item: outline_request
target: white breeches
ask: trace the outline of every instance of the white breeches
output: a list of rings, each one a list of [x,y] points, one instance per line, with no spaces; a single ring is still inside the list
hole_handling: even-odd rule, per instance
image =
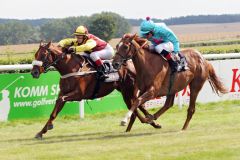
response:
[[[173,52],[174,50],[174,48],[173,43],[169,42],[165,42],[167,43],[162,43],[156,46],[155,47],[156,52],[160,53],[161,55],[162,50],[165,50],[169,52]]]
[[[90,55],[90,57],[94,62],[99,59],[104,60],[108,60],[112,59],[113,55],[114,55],[114,51],[112,47],[111,47],[108,43],[107,46],[103,49],[99,51],[92,52]]]

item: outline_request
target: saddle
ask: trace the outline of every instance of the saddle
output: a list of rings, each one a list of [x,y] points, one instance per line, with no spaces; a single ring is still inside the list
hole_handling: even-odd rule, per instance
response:
[[[180,52],[177,54],[170,53],[173,61],[177,62],[178,66],[177,72],[180,72],[188,70],[189,68],[187,65],[187,61],[185,56]],[[158,55],[161,55],[163,58],[164,59],[167,61],[167,59],[161,54],[160,54],[154,50],[150,52]]]
[[[108,76],[109,77],[105,79],[104,82],[110,82],[117,81],[121,78],[119,78],[118,70],[114,69],[112,65],[112,60],[101,60],[103,61],[104,71]],[[89,54],[85,53],[81,55],[79,55],[77,56],[82,56],[89,65],[97,71],[97,67],[94,62],[90,57]]]
[[[177,54],[175,54],[171,53],[172,59],[176,61],[178,64],[178,72],[185,71],[189,69],[189,67],[187,65],[187,61],[185,56],[180,52]]]

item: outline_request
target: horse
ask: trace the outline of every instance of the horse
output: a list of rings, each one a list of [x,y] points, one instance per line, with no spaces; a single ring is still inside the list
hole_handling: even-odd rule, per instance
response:
[[[64,106],[65,102],[70,101],[80,101],[84,99],[92,99],[102,97],[107,95],[116,89],[122,93],[125,102],[128,108],[131,108],[132,102],[135,97],[133,94],[135,92],[133,91],[135,82],[135,70],[133,64],[130,62],[124,67],[119,72],[121,79],[117,81],[110,82],[106,82],[98,80],[96,72],[88,59],[83,56],[78,55],[74,54],[65,54],[64,49],[51,43],[43,44],[41,41],[39,48],[35,54],[35,59],[33,62],[33,67],[31,73],[34,78],[39,78],[40,74],[47,72],[50,66],[53,66],[60,73],[61,77],[59,84],[60,90],[55,106],[51,114],[49,119],[41,131],[36,134],[35,138],[41,139],[48,130],[53,129],[53,121],[57,116]],[[132,117],[126,131],[130,131],[133,124],[137,116],[142,123],[148,123],[147,119],[141,116],[137,111]],[[144,109],[144,104],[139,109],[146,115],[150,114]],[[160,128],[161,126],[155,123],[150,122],[151,125],[156,128]]]
[[[137,73],[136,78],[136,85],[138,89],[138,93],[137,97],[134,101],[132,107],[128,112],[122,121],[122,123],[127,123],[129,118],[137,107],[149,100],[157,97],[166,96],[166,100],[162,108],[152,115],[154,116],[146,117],[150,120],[156,120],[174,104],[175,93],[182,90],[189,85],[190,89],[190,99],[189,106],[187,112],[187,117],[183,126],[181,130],[186,130],[192,117],[195,112],[195,107],[196,99],[206,80],[208,80],[211,86],[213,91],[218,95],[227,93],[228,91],[224,85],[216,74],[214,69],[212,65],[201,55],[201,53],[193,49],[185,49],[180,52],[185,56],[188,63],[189,69],[185,71],[172,74],[168,62],[161,56],[157,53],[152,53],[144,46],[148,40],[141,38],[135,34],[125,34],[117,45],[116,47],[117,49],[115,56],[113,58],[113,67],[118,70],[124,63],[127,59],[132,59],[134,65]]]

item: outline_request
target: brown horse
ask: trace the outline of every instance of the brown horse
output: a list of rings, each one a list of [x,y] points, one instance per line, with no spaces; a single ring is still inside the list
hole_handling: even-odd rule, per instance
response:
[[[105,96],[112,92],[114,89],[118,89],[122,94],[125,102],[128,108],[131,108],[131,105],[134,98],[133,92],[135,80],[135,70],[133,64],[129,63],[124,67],[119,72],[121,76],[121,80],[112,82],[108,82],[100,81],[96,78],[96,72],[92,66],[86,60],[83,56],[78,56],[74,54],[66,55],[61,47],[55,46],[50,42],[48,44],[44,44],[40,43],[40,46],[35,55],[35,61],[33,61],[33,68],[31,73],[34,78],[39,78],[40,74],[47,71],[50,66],[54,66],[59,72],[61,76],[60,83],[60,92],[53,110],[48,121],[41,131],[36,134],[35,138],[41,138],[44,133],[53,128],[53,124],[52,123],[62,109],[66,101],[80,101],[84,99],[92,99]],[[143,117],[136,111],[135,114],[131,118],[131,120],[126,131],[130,131],[131,127],[135,120],[136,116],[139,118],[142,123],[148,123],[147,119]],[[140,110],[146,115],[150,114],[144,109],[144,106],[141,106]],[[162,127],[157,124],[151,122],[150,124],[156,128]],[[85,72],[77,72],[79,71],[87,71]],[[86,73],[83,75],[78,73]]]
[[[113,67],[118,70],[122,64],[128,59],[132,59],[133,62],[136,69],[137,75],[136,84],[139,90],[138,98],[134,101],[132,107],[123,119],[123,123],[127,123],[128,119],[136,108],[147,101],[153,98],[161,96],[167,96],[164,106],[151,117],[147,117],[152,120],[157,119],[173,105],[174,101],[175,93],[182,90],[188,85],[190,86],[190,100],[187,117],[183,127],[183,130],[187,129],[189,123],[195,111],[195,105],[196,99],[202,87],[206,80],[208,80],[214,92],[218,94],[221,93],[227,93],[227,90],[217,76],[213,67],[199,52],[192,49],[188,49],[180,51],[185,55],[188,63],[189,70],[182,72],[173,74],[173,76],[170,76],[171,71],[169,66],[167,62],[163,57],[156,53],[152,53],[146,49],[142,49],[142,46],[145,45],[146,40],[139,37],[135,35],[125,34],[117,46],[117,51],[115,56],[113,59]]]

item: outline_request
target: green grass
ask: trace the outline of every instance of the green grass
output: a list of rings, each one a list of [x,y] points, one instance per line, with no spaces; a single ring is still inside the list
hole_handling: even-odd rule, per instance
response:
[[[212,54],[227,53],[239,53],[240,51],[240,44],[235,44],[231,45],[227,45],[213,46],[206,46],[196,47],[192,47],[200,51],[201,53],[206,54]]]
[[[21,53],[17,53],[11,52],[13,53],[1,54],[0,55],[0,64],[31,64],[31,63],[34,58],[34,53],[32,52]]]
[[[227,45],[240,44],[240,39],[232,39],[228,40],[217,40],[201,41],[189,43],[183,43],[182,42],[181,47],[187,48],[185,47],[194,47],[209,46],[218,46]]]
[[[4,123],[0,123],[0,159],[8,160],[29,159],[39,159],[43,160],[56,159],[81,159],[85,160],[92,159],[115,159],[129,159],[178,160],[197,160],[201,159],[208,160],[238,160],[240,156],[240,117],[240,101],[227,102],[204,104],[197,104],[196,112],[187,131],[180,131],[186,117],[186,106],[181,111],[175,106],[166,113],[157,121],[162,125],[163,129],[155,129],[150,126],[137,121],[134,125],[130,133],[124,133],[125,127],[120,127],[119,123],[125,114],[125,112],[118,112],[93,115],[87,115],[85,119],[79,120],[77,116],[69,117],[58,117],[55,123],[55,128],[47,133],[42,140],[36,140],[32,137],[44,126],[46,119],[22,120]]]

